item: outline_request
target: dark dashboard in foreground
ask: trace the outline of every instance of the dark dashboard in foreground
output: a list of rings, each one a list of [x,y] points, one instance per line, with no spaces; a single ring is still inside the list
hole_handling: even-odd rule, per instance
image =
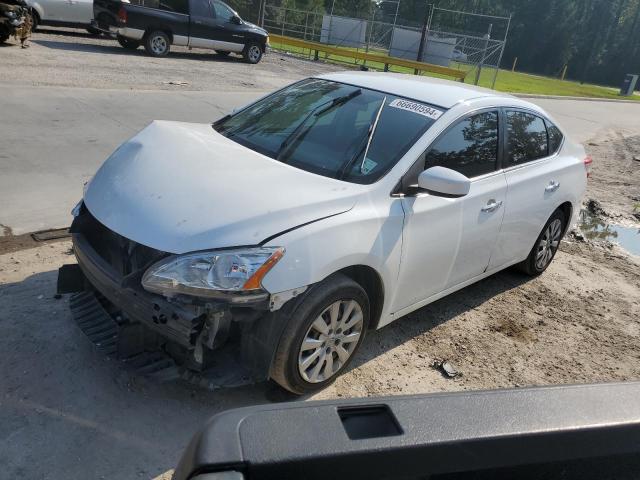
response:
[[[213,417],[193,439],[175,471],[174,480],[309,479],[498,479],[640,479],[640,383],[617,384],[549,387],[314,402],[297,402],[259,406],[227,411]]]

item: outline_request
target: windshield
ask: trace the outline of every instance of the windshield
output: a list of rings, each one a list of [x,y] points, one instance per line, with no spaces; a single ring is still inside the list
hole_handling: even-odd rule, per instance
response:
[[[307,171],[330,177],[363,184],[373,183],[386,174],[442,113],[442,109],[389,94],[336,82],[318,79],[308,79],[281,90],[259,101],[247,108],[214,124],[216,131],[234,141],[262,154]]]

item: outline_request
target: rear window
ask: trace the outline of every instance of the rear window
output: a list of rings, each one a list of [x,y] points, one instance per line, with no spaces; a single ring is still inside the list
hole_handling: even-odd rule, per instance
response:
[[[508,166],[518,165],[548,156],[548,143],[546,126],[542,118],[526,112],[518,111],[507,111],[507,125],[508,143],[507,158]]]
[[[214,124],[216,131],[232,140],[265,155],[298,168],[325,176],[363,184],[373,183],[387,173],[443,112],[441,108],[368,89],[320,79],[308,79],[281,90],[237,113]]]

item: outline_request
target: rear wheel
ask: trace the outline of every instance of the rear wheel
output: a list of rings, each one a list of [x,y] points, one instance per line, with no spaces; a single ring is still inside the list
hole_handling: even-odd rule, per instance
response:
[[[32,24],[32,29],[31,27],[32,32],[36,31],[37,28],[40,22],[40,19],[38,14],[36,10],[32,8],[31,10]]]
[[[118,34],[117,39],[118,43],[124,48],[126,49],[133,50],[137,49],[140,45],[139,41],[129,39]]]
[[[263,54],[262,47],[257,43],[249,43],[245,48],[243,55],[244,60],[248,63],[253,64],[257,64],[261,59]]]
[[[561,240],[565,231],[566,221],[565,215],[561,210],[557,210],[551,217],[545,225],[527,259],[518,265],[521,270],[529,275],[534,276],[539,275],[545,271],[551,263],[558,249]]]
[[[363,340],[369,321],[369,300],[367,294],[359,284],[342,274],[335,274],[311,288],[312,289],[292,313],[278,346],[271,371],[271,378],[288,390],[297,394],[308,394],[322,389],[332,382],[347,367]]]
[[[156,57],[161,57],[165,56],[169,53],[170,47],[170,40],[168,36],[165,32],[159,31],[152,31],[146,36],[144,41],[145,49],[149,55]]]

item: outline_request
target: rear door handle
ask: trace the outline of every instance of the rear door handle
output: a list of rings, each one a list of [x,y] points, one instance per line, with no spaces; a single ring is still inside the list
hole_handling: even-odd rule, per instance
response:
[[[545,192],[552,193],[550,192],[554,192],[560,187],[560,183],[555,181],[551,181],[547,187],[545,188]]]
[[[495,201],[494,199],[490,199],[486,206],[481,209],[482,212],[487,213],[491,213],[497,210],[502,206],[503,202],[504,201]]]

